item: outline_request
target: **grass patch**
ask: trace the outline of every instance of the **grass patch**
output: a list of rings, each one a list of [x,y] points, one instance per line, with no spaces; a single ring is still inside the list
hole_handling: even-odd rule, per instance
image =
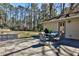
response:
[[[40,33],[39,32],[29,31],[3,31],[3,33],[17,33],[18,34],[18,38],[26,38],[34,36],[36,36]]]
[[[40,32],[36,32],[28,31],[19,31],[18,36],[20,38],[25,38],[38,35],[39,33]]]

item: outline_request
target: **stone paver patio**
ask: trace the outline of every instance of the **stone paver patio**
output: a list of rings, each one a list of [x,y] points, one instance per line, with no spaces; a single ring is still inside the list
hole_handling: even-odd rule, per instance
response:
[[[17,39],[4,41],[0,41],[0,56],[60,56],[58,55],[63,56],[74,56],[72,55],[77,56],[78,55],[79,49],[79,48],[77,48],[64,45],[60,45],[60,46],[59,50],[61,51],[58,51],[53,44],[53,41],[51,45],[47,46],[43,46],[39,44],[39,39],[31,38],[25,38],[23,39]],[[72,42],[71,41],[76,42],[72,40],[70,41],[68,39],[68,42],[66,41],[64,41],[64,44],[68,43],[68,44],[69,46],[69,42],[71,44]],[[76,44],[79,42],[77,41],[76,40],[77,43]],[[74,45],[73,45],[71,46],[76,46]],[[76,52],[73,52],[74,51]]]
[[[3,56],[40,56],[44,55],[49,56],[56,56],[55,52],[51,50],[52,49],[48,46],[43,46],[39,45],[39,41],[40,40],[36,39],[35,40],[31,38],[30,39],[26,38],[28,39],[18,39],[5,41],[0,42],[0,55]]]

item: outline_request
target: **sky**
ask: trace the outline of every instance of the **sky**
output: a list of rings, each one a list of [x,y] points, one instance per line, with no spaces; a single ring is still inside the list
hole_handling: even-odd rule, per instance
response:
[[[26,6],[27,7],[31,4],[29,3],[10,3],[15,6],[19,6],[20,5],[25,7]],[[57,11],[59,15],[60,13],[60,9],[58,7]],[[69,3],[65,3],[67,4],[64,6],[68,7],[69,5]],[[38,6],[40,9],[41,4],[39,4]]]
[[[31,4],[29,3],[10,3],[15,6],[19,6],[20,5],[26,7],[24,6],[29,6]]]
[[[24,6],[28,7],[31,3],[10,3],[15,6],[19,6],[20,5],[26,7]],[[41,4],[39,2],[38,7],[39,9],[41,5]]]
[[[31,4],[29,3],[10,3],[13,5],[19,6],[17,5],[25,6],[26,5],[27,6]],[[66,7],[70,6],[69,5],[69,3],[66,3]]]

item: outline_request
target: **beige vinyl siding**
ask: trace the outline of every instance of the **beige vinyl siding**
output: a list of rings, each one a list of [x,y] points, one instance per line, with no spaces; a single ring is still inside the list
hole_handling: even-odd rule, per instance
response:
[[[79,39],[79,15],[75,16],[66,18],[57,19],[49,21],[44,22],[43,24],[44,28],[52,29],[54,31],[58,31],[58,22],[66,21],[65,22],[65,26],[66,24],[65,29],[65,36],[66,38]],[[71,22],[70,23],[68,22],[70,19]]]
[[[70,23],[69,24],[66,20],[66,35],[65,33],[66,38],[79,39],[79,19],[74,19],[73,21],[72,19]]]
[[[50,30],[54,31],[58,31],[58,23],[56,22],[48,22],[43,24],[45,30],[45,28],[48,28]]]

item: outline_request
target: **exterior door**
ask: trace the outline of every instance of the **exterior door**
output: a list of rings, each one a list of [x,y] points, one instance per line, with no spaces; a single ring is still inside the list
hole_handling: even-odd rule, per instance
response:
[[[59,27],[58,31],[60,32],[60,36],[61,34],[64,38],[65,36],[65,21],[60,22],[58,24],[58,29]]]

